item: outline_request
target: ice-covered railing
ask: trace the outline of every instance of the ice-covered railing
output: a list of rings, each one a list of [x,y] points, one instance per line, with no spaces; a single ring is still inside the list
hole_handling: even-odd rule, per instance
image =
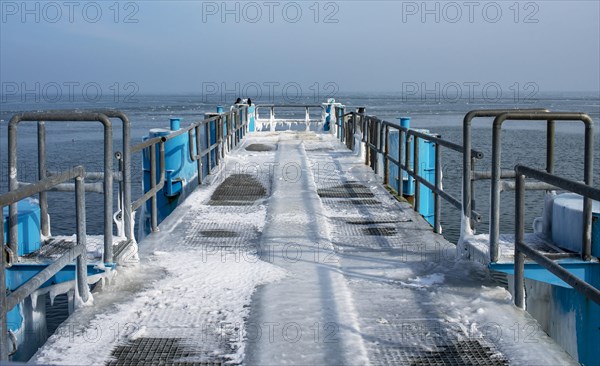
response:
[[[100,123],[103,127],[103,172],[87,172],[85,177],[91,180],[102,180],[102,183],[86,183],[84,189],[89,192],[101,193],[104,197],[104,233],[103,263],[108,264],[113,263],[113,180],[121,181],[122,191],[122,198],[129,200],[131,192],[130,176],[130,154],[128,146],[130,126],[128,118],[124,113],[113,110],[91,111],[58,111],[19,113],[12,117],[8,126],[8,143],[9,157],[8,161],[9,181],[9,191],[15,190],[30,183],[19,181],[17,158],[17,138],[18,126],[24,122],[37,122],[38,178],[41,180],[54,173],[47,173],[46,156],[46,123],[80,122],[85,123]],[[121,174],[113,172],[113,156],[112,123],[111,118],[119,118],[123,124],[123,146],[122,159],[125,164]],[[18,212],[17,203],[12,203],[9,208],[9,227],[8,244],[18,254],[18,233],[17,218]],[[46,190],[39,193],[41,235],[46,238],[50,236],[50,230]],[[134,240],[132,233],[132,217],[131,212],[125,212],[124,218],[127,242]],[[75,184],[59,184],[51,189],[59,191],[75,191]]]
[[[155,137],[131,147],[133,154],[146,150],[150,160],[150,189],[142,196],[132,203],[131,210],[135,211],[150,199],[151,232],[158,232],[158,216],[157,193],[161,191],[165,184],[166,169],[165,158],[165,143],[183,134],[188,134],[189,144],[188,154],[192,161],[197,162],[196,169],[198,184],[202,184],[204,178],[203,167],[203,159],[207,157],[208,165],[208,174],[212,174],[213,164],[211,156],[215,158],[215,167],[220,164],[221,159],[225,157],[228,151],[236,147],[248,131],[248,105],[242,104],[237,104],[227,112],[221,112],[164,136]],[[215,142],[211,141],[211,124],[215,129]],[[159,163],[157,167],[156,154],[157,147],[159,152]],[[206,139],[205,143],[200,140],[203,134]],[[156,177],[159,171],[158,181]],[[202,149],[203,144],[207,147]],[[200,134],[202,129],[204,133]]]
[[[521,165],[516,165],[515,170],[516,175],[515,180],[516,191],[515,212],[516,216],[514,258],[514,268],[515,306],[525,309],[525,255],[561,279],[589,299],[600,305],[600,290],[575,275],[553,260],[563,257],[540,252],[525,242],[524,237],[524,214],[525,178],[531,178],[550,185],[554,187],[578,194],[584,197],[583,204],[584,219],[583,238],[583,246],[580,255],[585,261],[590,261],[592,217],[591,212],[591,200],[600,201],[600,190],[591,186],[591,182],[586,184],[567,179],[545,172]]]
[[[325,122],[325,105],[319,104],[293,105],[295,104],[259,104],[255,106],[255,119],[256,123],[267,127],[267,130],[274,131],[277,123],[300,123],[305,124],[305,130],[310,130],[312,124],[322,123]],[[313,112],[311,116],[311,110],[313,111],[317,110],[318,114],[317,115]]]
[[[460,200],[443,190],[441,169],[442,154],[440,146],[461,153],[465,151],[464,147],[436,136],[405,127],[398,123],[385,121],[365,113],[363,108],[358,112],[350,112],[345,114],[336,108],[335,115],[339,116],[336,123],[338,138],[346,144],[348,148],[353,149],[360,143],[364,144],[365,158],[365,164],[370,166],[379,175],[379,161],[380,155],[383,159],[383,183],[387,185],[389,181],[390,163],[398,167],[398,176],[399,182],[397,192],[398,196],[403,196],[403,186],[402,182],[404,173],[415,180],[413,209],[419,211],[421,185],[430,189],[434,196],[434,229],[435,233],[441,233],[440,217],[441,211],[441,197],[458,209],[462,210],[462,204]],[[419,139],[423,139],[435,144],[435,170],[433,183],[418,173],[419,161]],[[397,158],[391,155],[390,131],[397,131],[399,136],[397,149]],[[483,159],[483,153],[478,151],[469,149],[471,153],[467,154],[469,159]],[[480,216],[477,212],[473,211],[469,215],[478,220]]]
[[[76,295],[79,301],[86,303],[90,296],[87,282],[86,249],[85,189],[84,185],[85,172],[83,167],[79,166],[64,173],[48,177],[35,183],[12,190],[7,193],[0,195],[0,213],[4,206],[15,204],[19,201],[58,186],[70,180],[74,180],[76,198],[75,202],[76,210],[76,234],[77,242],[75,246],[43,269],[15,290],[7,294],[7,289],[5,268],[10,268],[12,262],[10,258],[16,254],[11,247],[4,247],[4,235],[0,235],[0,248],[2,248],[0,262],[0,362],[8,361],[9,353],[16,352],[16,342],[7,325],[7,313],[38,289],[66,266],[76,260]],[[13,344],[13,350],[9,352],[9,343]],[[4,257],[9,257],[7,262]]]
[[[554,170],[555,154],[555,121],[583,123],[585,128],[584,145],[584,183],[591,185],[593,173],[593,121],[586,113],[551,112],[546,109],[518,109],[516,110],[474,110],[466,114],[463,121],[463,138],[465,151],[472,147],[471,132],[471,123],[474,118],[493,117],[492,159],[490,171],[475,172],[470,158],[463,153],[463,220],[465,225],[471,226],[471,216],[473,181],[483,179],[491,179],[491,191],[489,257],[490,262],[497,262],[499,258],[500,216],[500,195],[502,191],[515,189],[514,182],[501,180],[515,178],[515,172],[501,169],[501,146],[502,124],[507,121],[546,121],[546,171],[551,174]],[[550,190],[554,188],[543,182],[527,182],[523,188],[527,190]],[[586,203],[584,213],[586,218],[591,216],[591,203]],[[584,257],[589,257],[591,249],[584,252]],[[471,230],[467,226],[464,230]]]

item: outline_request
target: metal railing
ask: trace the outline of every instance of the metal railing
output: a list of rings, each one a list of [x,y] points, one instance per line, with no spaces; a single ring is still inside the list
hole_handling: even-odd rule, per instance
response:
[[[269,128],[272,132],[275,128],[274,124],[277,122],[275,114],[275,108],[284,109],[304,109],[304,119],[302,120],[285,119],[286,121],[290,121],[305,122],[307,132],[310,128],[311,123],[317,123],[322,121],[322,118],[316,119],[310,119],[310,108],[318,108],[321,112],[321,117],[323,113],[324,106],[320,104],[308,104],[304,105],[286,104],[260,104],[255,106],[255,121],[263,123],[269,123]],[[269,110],[269,119],[264,119],[266,118],[261,119],[259,113],[260,109],[266,109],[267,107]]]
[[[207,158],[207,168],[208,174],[212,174],[213,163],[210,159],[214,152],[216,166],[220,165],[220,160],[226,156],[227,151],[237,147],[247,132],[248,124],[248,105],[238,105],[228,112],[224,112],[198,122],[193,123],[188,126],[173,132],[166,136],[155,137],[131,147],[131,153],[137,153],[148,149],[150,161],[150,190],[133,202],[131,208],[134,212],[149,200],[151,200],[150,214],[151,218],[151,232],[158,232],[158,218],[157,195],[164,187],[166,174],[165,155],[165,143],[176,137],[187,133],[189,145],[188,153],[191,160],[197,162],[196,169],[198,185],[203,183],[203,158]],[[216,141],[211,143],[210,125],[215,124]],[[156,160],[156,151],[157,145],[159,150],[159,164],[158,169],[160,176],[156,182],[157,165]],[[206,149],[201,149],[201,131],[204,127]]]
[[[18,181],[17,156],[17,126],[23,122],[38,122],[38,171],[40,180],[46,178],[46,161],[45,122],[97,122],[102,124],[104,133],[104,172],[98,173],[103,179],[104,209],[104,241],[103,262],[108,263],[113,263],[113,243],[112,222],[113,200],[113,159],[112,123],[106,114],[93,112],[53,111],[55,112],[36,112],[17,114],[11,118],[8,128],[8,149],[9,155],[8,164],[9,190],[13,191],[28,184]],[[18,253],[18,232],[17,219],[18,211],[16,202],[9,205],[9,230],[8,243],[13,253]],[[40,205],[40,222],[43,235],[49,236],[49,229],[46,190],[39,193]],[[76,189],[62,186],[63,190]],[[124,130],[128,130],[128,122],[126,127],[124,121]],[[126,140],[123,145],[127,145]]]
[[[505,121],[546,121],[546,171],[551,174],[554,170],[555,154],[555,121],[583,122],[585,126],[584,175],[584,181],[591,185],[592,179],[593,129],[592,119],[586,114],[578,113],[551,112],[546,109],[514,109],[512,110],[474,110],[467,113],[463,121],[463,139],[465,151],[472,147],[471,125],[474,118],[493,117],[492,157],[491,170],[478,172],[474,170],[474,161],[463,154],[463,214],[467,219],[467,223],[471,224],[470,215],[474,193],[473,180],[491,179],[490,227],[489,252],[491,262],[497,262],[499,258],[500,204],[500,191],[515,189],[515,183],[501,180],[515,177],[515,171],[501,169],[501,153],[502,149],[501,140],[502,126]],[[542,182],[527,182],[525,186],[526,190],[552,190],[551,186]],[[591,202],[586,203],[585,214],[591,216]],[[590,250],[584,250],[584,257],[589,258]],[[585,246],[591,248],[591,240],[590,238]]]
[[[433,135],[423,133],[416,130],[404,127],[396,123],[385,121],[373,116],[367,115],[363,113],[351,112],[344,114],[337,112],[342,117],[336,125],[342,129],[336,134],[349,148],[353,148],[354,135],[358,133],[361,137],[361,142],[366,145],[365,164],[370,166],[377,174],[379,173],[378,154],[383,157],[383,183],[387,185],[389,181],[389,164],[392,163],[398,167],[398,195],[403,196],[403,172],[415,180],[414,202],[413,207],[416,212],[420,210],[420,190],[422,185],[430,189],[434,196],[434,229],[435,233],[441,233],[440,217],[441,211],[441,197],[458,209],[462,211],[462,204],[460,200],[444,190],[441,183],[442,155],[440,146],[461,153],[465,151],[464,147]],[[419,161],[419,138],[435,144],[435,158],[434,184],[418,173]],[[391,130],[397,130],[399,137],[397,160],[390,155],[390,134]],[[469,158],[478,159],[483,159],[483,153],[472,149]],[[480,216],[476,211],[472,211],[469,216],[479,220]],[[410,163],[411,149],[413,158]]]
[[[89,289],[87,284],[86,247],[85,190],[84,186],[85,172],[83,166],[78,166],[64,173],[45,178],[36,183],[13,190],[0,196],[0,213],[5,205],[11,206],[23,199],[49,190],[53,187],[70,180],[74,180],[75,187],[76,213],[76,232],[77,242],[75,246],[50,264],[12,292],[7,293],[5,268],[10,267],[11,262],[5,260],[5,249],[12,251],[12,247],[5,248],[4,243],[4,236],[0,234],[0,245],[2,258],[0,260],[0,361],[7,361],[9,356],[8,343],[9,330],[7,323],[7,313],[26,298],[39,288],[58,272],[76,259],[76,282],[77,290],[83,301],[87,302],[89,295]],[[4,231],[4,223],[1,230]]]
[[[516,188],[515,195],[516,199],[515,204],[516,221],[515,228],[514,269],[515,305],[523,309],[525,308],[525,282],[524,277],[525,255],[555,275],[589,299],[600,305],[600,290],[574,275],[543,253],[536,250],[524,242],[524,218],[525,176],[551,185],[558,188],[578,194],[584,197],[583,209],[584,213],[584,238],[590,232],[592,224],[592,218],[585,213],[592,200],[600,201],[600,190],[593,187],[589,184],[584,184],[525,166],[517,165],[515,169],[516,176],[515,181]],[[584,260],[589,249],[585,241],[581,254]]]

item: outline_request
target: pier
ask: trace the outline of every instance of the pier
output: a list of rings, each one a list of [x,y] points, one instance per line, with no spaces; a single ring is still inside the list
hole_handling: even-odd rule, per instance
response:
[[[469,259],[439,233],[439,199],[461,202],[443,191],[439,172],[428,181],[419,171],[418,138],[436,142],[435,155],[442,147],[461,150],[460,146],[427,134],[333,106],[321,123],[312,123],[308,105],[304,121],[275,120],[273,106],[268,119],[249,118],[246,105],[241,111],[222,112],[184,130],[172,121],[173,133],[157,131],[141,144],[130,148],[132,153],[144,150],[147,158],[146,194],[133,203],[119,195],[121,207],[146,208],[143,219],[148,225],[148,235],[136,243],[129,231],[113,238],[118,257],[102,278],[91,281],[81,269],[89,265],[78,256],[78,297],[83,295],[74,312],[33,356],[32,361],[42,364],[155,365],[209,365],[232,364],[265,365],[506,365],[510,364],[571,365],[579,364],[547,334],[538,321],[517,305],[508,290],[493,279],[487,265]],[[165,168],[165,144],[180,136],[187,144],[180,151],[198,171],[188,189]],[[417,181],[410,204],[403,196],[408,186],[401,188],[410,175]],[[162,192],[180,198],[165,216],[167,204],[156,197]],[[75,189],[84,190],[82,169],[60,179],[78,179]],[[45,187],[31,186],[14,192],[35,194]],[[305,124],[305,128],[278,132],[279,126]],[[426,204],[436,208],[430,217],[419,212]],[[88,297],[84,282],[97,283]],[[403,143],[403,137],[413,136],[414,144]],[[396,145],[389,142],[396,127]],[[432,202],[423,199],[426,188]],[[584,191],[594,197],[597,190]],[[84,225],[77,233],[84,236]],[[477,151],[468,151],[475,159]]]

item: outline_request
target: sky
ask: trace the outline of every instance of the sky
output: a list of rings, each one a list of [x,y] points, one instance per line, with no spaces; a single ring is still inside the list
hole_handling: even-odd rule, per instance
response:
[[[373,92],[462,92],[486,89],[522,94],[558,91],[600,91],[600,1],[586,1],[274,1],[12,1],[0,0],[0,94],[41,93],[47,95],[86,92],[121,93],[200,94],[259,90],[264,94],[284,90],[288,93]]]

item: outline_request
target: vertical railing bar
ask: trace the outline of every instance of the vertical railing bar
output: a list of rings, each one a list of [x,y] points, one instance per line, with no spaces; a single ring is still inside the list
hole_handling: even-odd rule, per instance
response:
[[[45,122],[41,121],[37,121],[38,133],[38,179],[43,180],[46,176],[47,167],[46,166],[46,133]],[[50,231],[48,211],[47,192],[41,191],[39,195],[40,218],[41,234],[46,237],[50,236]]]
[[[0,235],[0,361],[8,361],[8,338],[7,315],[7,300],[5,262],[6,254],[5,256],[4,235],[4,220],[1,220],[0,227],[2,230],[2,235]],[[0,212],[3,212],[4,207],[0,204]]]
[[[555,149],[555,120],[548,120],[547,123],[546,149],[546,171],[552,175],[554,171]]]
[[[525,309],[525,299],[524,276],[524,256],[519,248],[523,240],[524,232],[524,176],[518,172],[516,176],[515,205],[515,235],[514,258],[514,277],[515,305],[521,309]]]
[[[413,162],[413,174],[420,177],[419,172],[419,140],[418,136],[413,136],[414,140],[413,142],[414,146],[413,147],[414,151]],[[420,209],[420,184],[419,180],[415,179],[414,198],[414,210],[418,212]]]
[[[306,126],[305,129],[306,131],[310,131],[310,119],[309,108],[307,105],[305,108],[305,122]]]
[[[156,144],[152,144],[150,147],[150,185],[152,192],[156,186]],[[153,193],[151,200],[151,228],[152,232],[158,232],[157,204],[157,200],[156,193]]]
[[[408,130],[406,130],[405,135],[405,165],[407,173],[407,194],[409,194],[412,180],[413,179],[408,173],[411,169],[410,165],[411,147],[412,141],[412,137],[413,136],[409,135]]]
[[[440,221],[441,211],[441,201],[440,197],[439,192],[442,188],[442,178],[441,171],[442,173],[441,154],[441,145],[435,143],[434,147],[435,151],[435,186],[436,190],[434,193],[434,229],[436,233],[441,234],[442,230]]]
[[[87,282],[87,270],[86,259],[87,255],[86,242],[86,221],[85,198],[84,176],[82,172],[82,176],[75,177],[76,205],[77,247],[79,251],[76,261],[76,267],[77,275],[76,284],[78,289],[79,295],[84,302],[87,302],[89,298],[89,290]]]
[[[401,165],[407,166],[405,161],[404,163],[403,160],[404,155],[403,152],[403,147],[405,147],[406,143],[404,140],[405,134],[403,129],[399,128],[398,154],[398,193],[399,197],[403,198],[403,189],[404,181],[403,177],[404,171]]]
[[[210,129],[210,123],[212,122],[208,122],[205,126],[206,141],[208,153],[207,156],[207,163],[208,173],[210,176],[212,169],[212,164],[210,148],[211,144]]]
[[[195,136],[196,154],[194,154],[198,157],[197,160],[197,171],[198,185],[202,185],[203,181],[202,156],[201,151],[200,124],[197,124],[194,129],[195,129]]]
[[[386,125],[385,128],[384,149],[384,174],[383,181],[384,185],[388,185],[389,181],[389,158],[388,160],[389,154],[389,126]]]

